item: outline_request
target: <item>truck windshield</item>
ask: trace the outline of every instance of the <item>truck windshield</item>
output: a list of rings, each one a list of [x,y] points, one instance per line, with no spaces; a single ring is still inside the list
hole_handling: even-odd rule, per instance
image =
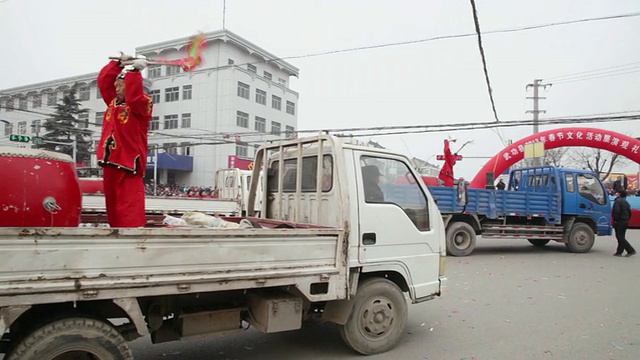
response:
[[[393,159],[387,159],[367,156],[363,156],[360,161],[365,202],[370,203],[378,203],[393,204],[401,208],[419,230],[430,230],[428,206],[425,195],[419,185],[417,180],[406,164],[400,161]]]
[[[596,177],[590,174],[577,174],[577,181],[579,188],[579,192],[581,196],[590,201],[595,202],[601,205],[605,205],[607,200],[604,189],[601,184]]]

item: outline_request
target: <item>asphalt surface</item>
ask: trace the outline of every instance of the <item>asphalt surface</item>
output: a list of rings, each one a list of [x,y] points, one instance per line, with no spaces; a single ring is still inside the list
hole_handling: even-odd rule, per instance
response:
[[[568,253],[563,244],[551,243],[544,248],[537,248],[521,240],[478,240],[478,247],[471,256],[462,258],[449,257],[447,269],[448,285],[442,297],[422,304],[410,306],[409,319],[404,335],[396,347],[385,354],[371,356],[366,359],[471,360],[498,359],[563,359],[598,360],[605,359],[640,360],[640,256],[619,258],[613,256],[617,242],[611,237],[599,237],[590,253],[584,254]],[[265,335],[253,329],[225,336],[207,336],[152,346],[148,338],[139,339],[132,344],[136,360],[189,360],[238,359],[242,360],[299,359],[363,359],[343,344],[336,326],[326,323],[311,323],[299,331]],[[640,251],[640,229],[628,233],[629,241]]]

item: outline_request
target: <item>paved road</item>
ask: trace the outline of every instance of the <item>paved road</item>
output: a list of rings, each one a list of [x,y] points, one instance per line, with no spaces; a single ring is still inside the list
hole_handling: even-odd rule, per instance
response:
[[[519,240],[479,240],[476,252],[470,257],[448,259],[447,275],[450,283],[443,297],[426,303],[411,306],[406,332],[397,347],[388,353],[366,358],[371,360],[388,359],[446,360],[523,359],[599,360],[603,359],[640,360],[640,256],[625,258],[612,257],[617,242],[611,238],[598,238],[594,249],[588,254],[567,253],[563,244],[551,243],[541,250]],[[298,331],[275,334],[262,334],[254,330],[221,337],[201,337],[181,342],[152,345],[146,337],[133,343],[136,360],[193,360],[234,359],[248,360],[327,359],[364,359],[346,348],[336,328],[330,324],[313,323]],[[633,230],[627,238],[640,250],[640,230]]]

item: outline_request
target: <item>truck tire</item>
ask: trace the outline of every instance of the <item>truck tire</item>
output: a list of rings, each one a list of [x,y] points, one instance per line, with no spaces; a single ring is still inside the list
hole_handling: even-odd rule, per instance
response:
[[[126,340],[111,326],[101,321],[87,318],[68,318],[49,323],[35,330],[22,339],[9,355],[6,360],[129,360],[133,360],[133,354]]]
[[[533,245],[541,248],[543,247],[551,241],[548,239],[528,239],[529,242]]]
[[[400,288],[389,280],[381,278],[367,279],[359,286],[351,313],[347,321],[340,329],[343,340],[350,348],[363,355],[368,355],[382,353],[389,350],[395,345],[402,334],[406,323],[408,311],[406,299]]]
[[[571,252],[576,253],[585,253],[589,251],[593,247],[595,240],[595,235],[591,227],[584,223],[574,223],[571,229],[569,236],[568,241],[565,245]]]
[[[462,222],[454,222],[447,227],[446,232],[446,243],[447,253],[452,256],[461,257],[470,255],[474,250],[476,242],[476,235],[474,229],[468,223]]]

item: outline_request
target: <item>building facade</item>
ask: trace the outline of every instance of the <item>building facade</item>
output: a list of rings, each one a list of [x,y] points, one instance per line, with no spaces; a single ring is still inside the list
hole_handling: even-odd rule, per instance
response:
[[[267,141],[296,136],[299,94],[289,88],[291,76],[299,76],[297,68],[241,37],[227,30],[205,33],[207,44],[203,54],[203,63],[195,71],[185,72],[178,66],[150,65],[145,74],[145,86],[154,103],[154,110],[149,132],[149,162],[146,178],[151,182],[156,173],[159,184],[213,185],[216,170],[227,167],[238,158],[252,158],[258,146]],[[4,120],[4,136],[0,138],[0,144],[24,146],[24,143],[9,142],[9,134],[35,135],[44,132],[39,127],[53,110],[53,106],[73,84],[78,84],[78,96],[89,112],[78,125],[94,130],[93,139],[98,140],[105,106],[96,87],[96,73],[4,90],[0,90],[0,120]],[[136,52],[149,58],[178,59],[186,57],[189,38],[182,38],[136,48]]]

